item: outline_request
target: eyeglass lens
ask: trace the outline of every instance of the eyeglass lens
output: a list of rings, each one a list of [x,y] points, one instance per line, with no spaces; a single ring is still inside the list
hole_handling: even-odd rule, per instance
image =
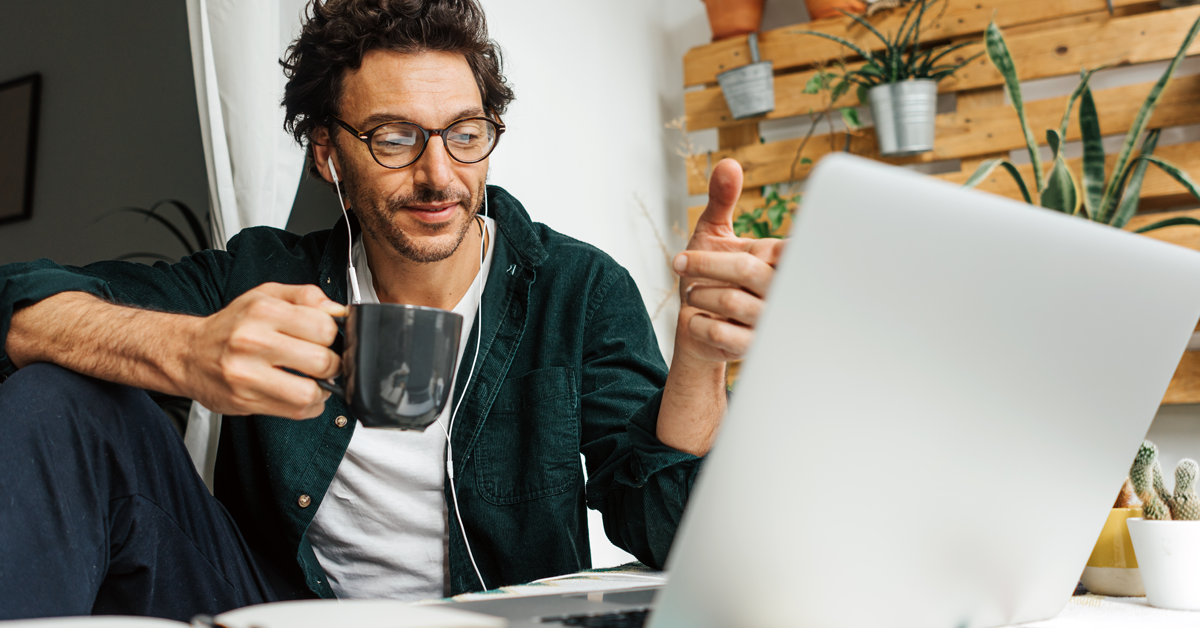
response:
[[[378,128],[371,137],[370,147],[374,156],[382,165],[393,168],[406,166],[417,159],[425,145],[425,135],[419,126],[407,123],[393,123]],[[454,159],[468,164],[479,161],[487,156],[495,143],[497,134],[495,125],[489,121],[477,119],[467,119],[459,122],[444,131],[442,135],[446,149]]]

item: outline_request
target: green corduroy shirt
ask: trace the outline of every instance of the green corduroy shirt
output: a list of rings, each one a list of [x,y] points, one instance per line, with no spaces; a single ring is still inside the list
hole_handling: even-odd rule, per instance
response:
[[[663,565],[702,460],[666,446],[656,438],[656,421],[667,371],[639,291],[626,270],[601,251],[532,222],[519,202],[499,187],[488,186],[489,205],[499,230],[482,304],[482,346],[452,437],[458,502],[474,556],[489,588],[590,568],[586,506],[601,511],[608,538],[650,566]],[[319,285],[333,301],[346,302],[347,233],[345,221],[334,228],[301,236],[270,228],[248,228],[230,241],[227,252],[206,250],[172,264],[146,265],[111,261],[70,268],[45,260],[0,266],[0,339],[6,339],[13,310],[64,291],[83,291],[120,304],[206,317],[245,292],[265,282]],[[216,464],[214,494],[226,506],[249,545],[294,583],[326,598],[334,595],[305,535],[349,444],[356,422],[338,428],[335,418],[353,415],[341,399],[331,396],[319,418],[297,421],[271,416],[228,417],[223,422]],[[452,594],[480,589],[460,534],[452,525],[449,554]],[[15,371],[0,345],[0,378]],[[465,356],[474,353],[476,333],[473,326]],[[461,391],[469,369],[460,369],[456,391]],[[587,482],[578,458],[586,459]]]

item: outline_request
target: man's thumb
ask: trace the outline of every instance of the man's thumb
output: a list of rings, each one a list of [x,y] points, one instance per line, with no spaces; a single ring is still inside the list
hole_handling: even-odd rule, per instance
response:
[[[734,209],[740,196],[743,182],[743,172],[739,163],[732,159],[726,158],[717,163],[714,167],[709,182],[709,201],[707,207],[698,220],[697,228],[706,224],[717,227],[731,229]]]

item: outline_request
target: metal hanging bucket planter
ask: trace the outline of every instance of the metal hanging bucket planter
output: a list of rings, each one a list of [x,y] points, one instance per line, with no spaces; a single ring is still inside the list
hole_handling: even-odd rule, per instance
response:
[[[934,146],[934,136],[937,101],[937,82],[929,79],[920,79],[877,85],[869,90],[869,100],[876,131],[880,153],[885,156],[899,156],[915,154],[932,150]]]
[[[775,103],[774,90],[773,65],[771,61],[760,61],[756,32],[748,35],[752,64],[719,73],[717,78],[727,103],[734,118],[738,120],[762,115],[773,111]]]

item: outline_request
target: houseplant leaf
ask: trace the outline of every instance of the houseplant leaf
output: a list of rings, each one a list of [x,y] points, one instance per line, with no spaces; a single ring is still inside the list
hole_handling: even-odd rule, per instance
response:
[[[1050,128],[1047,132],[1047,139],[1055,155],[1051,171],[1046,181],[1046,186],[1040,195],[1039,200],[1041,206],[1072,215],[1078,213],[1080,205],[1080,200],[1074,176],[1066,164],[1061,150],[1061,139],[1056,130]]]
[[[1200,189],[1187,173],[1173,164],[1159,157],[1152,155],[1141,155],[1138,159],[1150,162],[1157,166],[1183,186],[1196,199],[1200,200]]]
[[[1003,167],[1012,177],[1016,182],[1026,203],[1032,204],[1033,203],[1025,183],[1018,170],[1011,162],[1006,159],[993,159],[984,161],[968,179],[963,185],[963,187],[974,187],[987,178],[996,167]]]
[[[1071,113],[1075,102],[1088,87],[1088,83],[1092,74],[1097,70],[1104,68],[1108,66],[1102,66],[1092,70],[1081,71],[1081,78],[1080,82],[1069,97],[1059,128],[1059,134],[1064,138],[1066,137]]]
[[[985,44],[987,53],[993,64],[1004,78],[1007,90],[1013,107],[1016,111],[1023,130],[1033,169],[1036,188],[1041,193],[1045,185],[1040,156],[1036,140],[1028,124],[1021,94],[1020,85],[1011,55],[999,27],[992,20],[985,32]]]
[[[1144,176],[1150,162],[1146,160],[1137,160],[1127,184],[1123,189],[1121,201],[1117,210],[1108,224],[1118,228],[1123,228],[1135,214],[1137,210]],[[1156,129],[1149,132],[1143,141],[1141,155],[1148,156],[1153,153],[1161,131]],[[1115,173],[1114,177],[1124,177],[1127,173]]]
[[[1138,233],[1144,233],[1166,227],[1183,225],[1200,226],[1200,220],[1193,218],[1184,216],[1167,219],[1138,229],[1133,232]]]
[[[1124,172],[1138,138],[1139,138],[1147,125],[1164,89],[1200,30],[1200,17],[1193,24],[1178,51],[1160,78],[1155,84],[1144,102],[1127,134],[1126,138],[1113,169],[1114,174]],[[1100,212],[1097,221],[1108,223],[1117,203],[1120,182],[1118,177],[1113,177],[1109,181],[1101,202]]]
[[[1098,214],[1105,187],[1105,157],[1098,119],[1098,113],[1090,88],[1084,86],[1079,111],[1079,121],[1083,143],[1082,175],[1084,203],[1088,216],[1094,219]],[[1138,183],[1140,189],[1140,179]]]

